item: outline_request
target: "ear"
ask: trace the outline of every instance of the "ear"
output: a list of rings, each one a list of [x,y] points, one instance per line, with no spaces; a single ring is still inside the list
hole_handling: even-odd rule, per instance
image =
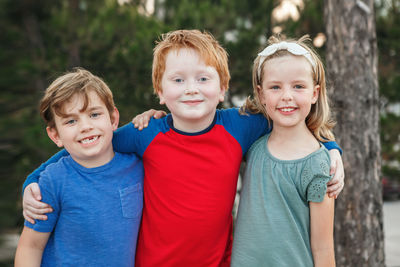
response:
[[[319,95],[320,85],[315,85],[313,90],[312,103],[313,104],[315,104],[317,102]]]
[[[58,147],[63,147],[63,144],[59,137],[59,135],[57,129],[54,127],[48,127],[50,126],[46,127],[46,130],[49,137]]]
[[[115,106],[114,109],[112,113],[110,115],[112,126],[113,131],[115,131],[118,127],[119,121],[119,117],[120,117],[118,109]]]
[[[223,88],[221,88],[219,98],[219,102],[223,102],[224,100],[225,94],[227,90],[225,87]]]
[[[258,97],[261,103],[261,104],[265,105],[265,101],[263,96],[262,87],[259,85],[257,85],[257,91]]]
[[[159,97],[160,101],[158,102],[162,105],[163,105],[167,102],[165,102],[165,98],[163,97],[163,93],[160,91],[157,92],[157,93]]]

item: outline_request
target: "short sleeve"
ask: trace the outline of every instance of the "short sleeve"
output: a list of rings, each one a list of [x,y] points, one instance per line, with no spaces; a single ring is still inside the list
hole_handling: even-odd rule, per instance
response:
[[[308,202],[322,202],[326,193],[327,189],[327,184],[331,178],[329,174],[329,156],[327,152],[324,151],[316,157],[311,158],[307,163],[305,167],[302,172],[301,181],[303,188],[306,188],[306,198]]]
[[[26,220],[24,225],[38,232],[51,232],[53,231],[58,219],[60,209],[60,205],[58,199],[59,199],[58,194],[49,173],[45,169],[41,174],[39,178],[39,185],[42,197],[42,202],[49,204],[53,208],[53,212],[46,214],[48,218],[47,220],[35,220],[35,224],[32,224],[27,221]],[[60,179],[60,177],[55,177],[56,179]]]
[[[221,117],[225,128],[236,140],[240,144],[244,156],[254,142],[262,136],[271,131],[271,127],[269,124],[267,119],[261,114],[249,114],[241,115],[238,108],[230,108],[232,109],[219,110],[218,113]]]

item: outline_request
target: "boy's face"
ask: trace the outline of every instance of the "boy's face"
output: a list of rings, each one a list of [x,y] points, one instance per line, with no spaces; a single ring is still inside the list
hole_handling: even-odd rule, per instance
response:
[[[204,62],[195,50],[187,48],[169,51],[166,58],[165,69],[161,82],[162,92],[158,93],[160,100],[160,104],[166,104],[172,115],[175,128],[182,131],[189,132],[197,132],[206,128],[212,123],[218,103],[224,101],[225,88],[220,88],[220,78],[218,73],[214,67],[206,66]]]
[[[47,127],[47,132],[49,136],[58,147],[65,147],[75,161],[84,166],[89,168],[96,167],[106,164],[113,158],[114,154],[112,144],[113,131],[117,128],[119,120],[119,114],[117,109],[110,115],[108,110],[103,102],[93,90],[88,92],[89,104],[86,110],[81,111],[84,104],[84,100],[83,96],[76,94],[67,102],[63,106],[65,117],[61,117],[56,114],[54,114],[56,128]]]

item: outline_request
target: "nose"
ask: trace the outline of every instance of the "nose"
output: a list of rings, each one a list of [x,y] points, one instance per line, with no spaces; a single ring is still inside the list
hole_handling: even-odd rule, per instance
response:
[[[80,131],[83,132],[87,132],[93,129],[93,125],[90,119],[91,118],[82,118],[80,121]]]
[[[282,100],[285,101],[291,101],[293,99],[292,92],[291,88],[287,87],[284,87],[282,91]]]
[[[196,94],[199,92],[198,89],[196,82],[192,81],[189,81],[186,86],[186,88],[184,92],[184,93],[189,95]]]

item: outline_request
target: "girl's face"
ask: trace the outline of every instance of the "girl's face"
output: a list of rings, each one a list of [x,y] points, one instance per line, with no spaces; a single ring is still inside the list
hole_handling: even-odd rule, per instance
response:
[[[273,122],[275,127],[283,127],[288,128],[290,127],[305,126],[305,120],[309,113],[312,105],[317,102],[319,91],[319,85],[314,85],[312,74],[312,68],[310,63],[302,56],[288,55],[271,59],[265,62],[262,73],[263,81],[260,87],[258,85],[258,91],[261,102],[264,105],[268,115]]]

